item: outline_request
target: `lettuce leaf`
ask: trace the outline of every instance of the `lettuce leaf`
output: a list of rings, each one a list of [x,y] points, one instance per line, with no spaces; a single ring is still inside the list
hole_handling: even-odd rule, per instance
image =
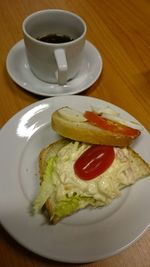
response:
[[[71,196],[66,195],[66,196],[63,200],[56,203],[55,208],[53,212],[53,215],[51,219],[53,219],[56,215],[56,217],[61,218],[65,217],[75,212],[80,209],[85,207],[90,204],[94,206],[94,204],[95,200],[91,197],[81,196],[75,193]]]
[[[38,194],[33,203],[33,209],[34,213],[35,213],[39,212],[45,203],[48,198],[51,194],[53,190],[52,185],[52,175],[51,175],[53,171],[54,165],[56,158],[57,157],[53,157],[51,158],[50,158],[45,169],[45,171],[43,177],[43,181],[40,187],[40,190]]]

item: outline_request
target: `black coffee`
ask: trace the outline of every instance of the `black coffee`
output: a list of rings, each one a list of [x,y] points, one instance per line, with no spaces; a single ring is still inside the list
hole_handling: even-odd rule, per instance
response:
[[[73,40],[72,38],[66,35],[54,34],[50,34],[37,38],[37,40],[48,43],[64,43],[69,42]]]

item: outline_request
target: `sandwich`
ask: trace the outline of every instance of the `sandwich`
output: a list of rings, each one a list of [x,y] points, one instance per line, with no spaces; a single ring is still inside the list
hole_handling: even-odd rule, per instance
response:
[[[121,195],[122,189],[133,184],[140,179],[141,179],[150,175],[150,167],[130,146],[123,146],[123,143],[129,142],[140,135],[140,130],[138,129],[132,131],[132,136],[126,138],[125,134],[119,134],[118,140],[116,131],[111,133],[107,129],[100,129],[100,135],[102,135],[102,141],[92,135],[93,139],[89,138],[90,141],[82,141],[83,135],[78,133],[77,138],[72,135],[73,131],[68,133],[69,128],[66,128],[66,120],[70,123],[72,120],[73,127],[77,128],[88,121],[81,119],[80,114],[78,114],[74,111],[68,112],[68,107],[66,113],[64,112],[58,115],[65,120],[65,125],[61,123],[61,127],[65,129],[65,130],[61,130],[62,135],[60,139],[42,149],[39,156],[40,182],[40,189],[33,203],[33,207],[34,213],[37,213],[44,209],[46,209],[51,224],[55,224],[64,218],[73,214],[79,210],[90,206],[94,208],[105,206],[111,203],[113,200]],[[59,127],[60,121],[56,115],[60,111],[58,110],[52,114],[52,125],[55,130],[60,133]],[[95,130],[97,126],[88,124],[88,128],[92,127]],[[99,140],[99,144],[93,142],[94,139]],[[106,133],[106,140],[105,140],[103,131]],[[132,127],[126,126],[128,131]],[[112,135],[116,141],[113,141]],[[115,122],[115,126],[119,127]],[[66,134],[66,129],[67,129],[67,137]],[[108,145],[108,140],[110,141]]]
[[[86,142],[92,144],[97,144],[117,146],[127,146],[131,144],[133,140],[134,140],[141,134],[140,127],[137,123],[127,121],[120,118],[118,113],[108,107],[108,108],[97,110],[96,109],[92,110],[88,110],[83,113],[79,111],[73,109],[69,107],[62,107],[54,112],[52,115],[52,128],[63,137],[82,142]]]

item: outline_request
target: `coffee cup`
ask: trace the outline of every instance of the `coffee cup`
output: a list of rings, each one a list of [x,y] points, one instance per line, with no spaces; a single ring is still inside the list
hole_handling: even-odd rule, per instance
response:
[[[24,20],[22,28],[23,28],[23,34],[27,57],[30,68],[34,75],[41,80],[50,83],[56,83],[60,85],[64,85],[70,80],[74,78],[78,73],[80,69],[83,51],[85,43],[86,33],[87,28],[85,23],[83,19],[79,16],[71,12],[63,10],[55,9],[50,9],[46,10],[42,10],[34,13],[30,15]]]

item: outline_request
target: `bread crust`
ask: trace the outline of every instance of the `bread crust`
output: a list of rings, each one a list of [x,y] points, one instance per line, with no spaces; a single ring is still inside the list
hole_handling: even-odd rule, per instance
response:
[[[66,139],[61,139],[54,142],[55,143],[50,144],[46,147],[42,149],[39,155],[39,162],[40,178],[41,183],[42,181],[43,173],[44,173],[47,162],[48,158],[49,160],[50,155],[51,157],[56,155],[57,151],[58,151],[66,144],[70,142]]]
[[[60,115],[59,110],[57,110],[52,114],[52,118],[51,123],[52,127],[57,133],[66,138],[68,138],[74,140],[91,144],[99,144],[104,145],[119,146],[121,147],[130,145],[134,138],[132,137],[122,135],[113,133],[107,130],[100,129],[100,128],[93,125],[92,125],[86,121],[84,122],[76,122],[65,119],[64,117]]]
[[[130,164],[138,166],[138,167],[135,172],[135,176],[137,176],[139,180],[140,179],[149,175],[150,175],[150,166],[137,152],[130,147],[128,147],[128,149],[131,161]]]
[[[51,224],[57,224],[60,220],[60,218],[56,216],[53,216],[53,206],[50,198],[48,198],[45,204],[45,207],[48,213],[50,220]]]

